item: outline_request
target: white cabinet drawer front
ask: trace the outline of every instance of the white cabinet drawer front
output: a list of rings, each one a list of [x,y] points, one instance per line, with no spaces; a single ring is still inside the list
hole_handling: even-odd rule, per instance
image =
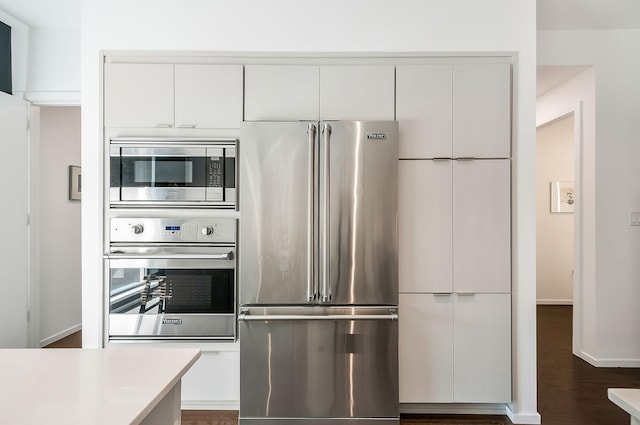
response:
[[[511,287],[511,231],[510,160],[475,160],[473,161],[455,161],[453,168],[454,193],[453,198],[453,223],[454,271],[453,282],[454,292],[510,293]]]
[[[245,92],[244,119],[248,121],[259,120],[289,121],[304,120],[319,120],[319,66],[291,65],[247,65],[245,69]]]
[[[211,352],[203,351],[200,358],[182,378],[182,400],[186,402],[206,402],[214,404],[217,402],[239,402],[239,352],[235,351],[231,351]]]
[[[176,64],[175,69],[175,124],[177,128],[239,128],[242,120],[242,106],[243,70],[241,65],[192,65]]]
[[[453,398],[453,295],[415,294],[399,294],[399,343],[400,403],[451,402]]]
[[[400,160],[399,165],[399,217],[398,221],[399,237],[399,282],[400,292],[452,292],[453,255],[452,248],[452,161],[414,160]]]
[[[511,64],[458,64],[453,66],[453,157],[499,158],[510,158],[511,122]]]
[[[106,64],[104,80],[105,86],[105,127],[172,127],[174,123],[174,64]]]
[[[451,158],[452,151],[452,65],[403,65],[396,68],[396,117],[399,123],[399,158]]]
[[[507,294],[484,294],[462,295],[455,294],[454,299],[454,402],[469,403],[483,402],[498,403],[511,402],[511,296]]]
[[[324,120],[394,120],[395,68],[391,65],[379,66],[370,65],[366,66],[320,66],[320,118]]]

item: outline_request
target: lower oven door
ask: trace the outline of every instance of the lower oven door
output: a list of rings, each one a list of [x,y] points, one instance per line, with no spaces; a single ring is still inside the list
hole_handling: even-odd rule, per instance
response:
[[[201,258],[107,258],[108,333],[111,340],[126,339],[235,339],[235,264],[232,251],[229,255],[219,254],[226,259]]]

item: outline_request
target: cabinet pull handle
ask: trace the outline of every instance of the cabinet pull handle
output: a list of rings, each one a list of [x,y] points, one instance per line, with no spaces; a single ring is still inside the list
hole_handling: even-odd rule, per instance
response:
[[[457,295],[460,296],[473,296],[476,294],[472,292],[458,292]]]
[[[450,293],[433,293],[434,296],[442,297],[443,296],[449,296],[452,294]]]
[[[154,127],[157,128],[171,128],[174,126],[171,124],[155,124]]]
[[[455,160],[462,161],[472,161],[476,159],[475,157],[458,157],[460,158],[455,158]]]
[[[450,161],[451,159],[452,158],[442,157],[435,157],[434,156],[433,161]]]
[[[198,126],[195,124],[182,124],[177,127],[179,128],[195,128]]]

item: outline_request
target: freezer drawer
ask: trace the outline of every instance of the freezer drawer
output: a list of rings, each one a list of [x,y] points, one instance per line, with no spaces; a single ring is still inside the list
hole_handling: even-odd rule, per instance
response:
[[[397,310],[393,308],[339,308],[304,307],[300,308],[264,308],[244,309],[240,316],[240,424],[288,423],[322,424],[349,424],[357,420],[359,424],[398,424],[399,411],[398,398],[398,366],[397,347],[398,331]]]

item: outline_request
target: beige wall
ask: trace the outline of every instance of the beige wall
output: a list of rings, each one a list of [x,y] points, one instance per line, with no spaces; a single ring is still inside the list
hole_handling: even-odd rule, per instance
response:
[[[80,107],[40,107],[40,131],[39,154],[40,159],[37,172],[39,176],[39,221],[38,225],[39,249],[39,301],[40,345],[45,345],[80,329],[81,315],[81,202],[68,200],[68,165],[80,165]]]
[[[551,213],[550,202],[551,181],[574,181],[574,114],[537,128],[536,171],[536,188],[537,206],[536,210],[537,226],[536,272],[537,280],[537,304],[571,304],[573,299],[573,265],[574,213]]]

